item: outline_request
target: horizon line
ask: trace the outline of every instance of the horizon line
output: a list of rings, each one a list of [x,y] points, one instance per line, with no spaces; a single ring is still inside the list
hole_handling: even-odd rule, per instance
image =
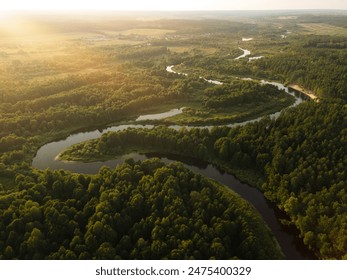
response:
[[[64,11],[78,11],[82,12],[91,11],[117,12],[236,12],[259,11],[347,11],[346,7],[341,9],[339,8],[284,8],[262,9],[237,9],[233,10],[229,9],[191,9],[183,10],[185,9],[169,10],[148,10],[144,9],[140,10],[104,9],[86,8],[84,9],[70,9],[56,8],[54,9],[4,9],[0,10],[0,13],[5,11],[8,12],[14,11],[25,12],[34,12],[57,11],[55,12]]]

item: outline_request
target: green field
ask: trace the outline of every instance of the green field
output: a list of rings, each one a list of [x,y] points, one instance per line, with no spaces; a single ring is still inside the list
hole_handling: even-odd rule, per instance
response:
[[[305,23],[303,24],[299,24],[303,29],[304,31],[309,33],[310,34],[321,35],[340,36],[347,36],[347,29],[342,27],[332,25],[323,23]]]
[[[145,29],[131,29],[119,32],[121,33],[119,34],[128,35],[142,35],[146,36],[159,37],[163,36],[167,34],[175,33],[176,31],[177,30],[163,29],[147,29],[143,28]]]

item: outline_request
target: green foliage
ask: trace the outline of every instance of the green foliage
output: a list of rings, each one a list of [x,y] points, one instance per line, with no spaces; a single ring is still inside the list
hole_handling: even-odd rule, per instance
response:
[[[72,147],[64,156],[85,159],[123,154],[127,149],[140,148],[171,152],[218,163],[223,166],[257,170],[265,179],[262,189],[267,197],[287,213],[292,224],[298,228],[305,244],[321,258],[346,258],[346,150],[346,105],[347,73],[346,40],[343,29],[323,35],[306,35],[300,23],[325,23],[332,31],[336,26],[345,27],[345,16],[304,15],[292,20],[267,19],[265,24],[255,17],[255,24],[225,20],[221,13],[219,20],[164,20],[95,22],[91,19],[75,24],[52,20],[51,24],[63,39],[57,44],[41,40],[37,45],[15,44],[5,36],[1,43],[0,84],[0,227],[0,249],[2,258],[42,259],[177,258],[273,258],[279,256],[266,237],[259,246],[259,236],[269,236],[256,221],[245,219],[247,210],[240,212],[229,203],[231,194],[221,194],[219,187],[176,166],[165,167],[155,161],[136,164],[130,162],[114,171],[104,168],[95,178],[48,171],[30,176],[30,163],[40,145],[67,135],[74,131],[132,118],[161,104],[190,104],[185,113],[170,122],[197,124],[206,123],[212,125],[247,119],[279,110],[291,102],[290,98],[272,87],[238,80],[234,77],[253,77],[298,84],[316,92],[322,101],[318,104],[305,104],[287,111],[276,121],[265,119],[257,123],[234,129],[215,127],[211,131],[194,129],[175,131],[162,126],[151,130],[130,130],[105,135],[99,139]],[[172,29],[177,32],[158,36],[119,33],[134,28]],[[239,46],[249,49],[254,56],[263,55],[263,59],[247,62],[248,58],[233,60],[241,54]],[[105,34],[105,42],[85,38],[85,31]],[[166,72],[165,67],[173,64],[189,77]],[[222,86],[208,85],[201,77],[223,81]],[[281,40],[284,28],[290,29],[292,34]],[[253,41],[241,42],[242,36],[253,37]]]
[[[285,92],[278,91],[276,87],[272,85],[262,85],[257,82],[251,81],[246,81],[236,80],[232,82],[225,85],[218,86],[211,88],[205,90],[207,96],[204,101],[204,105],[208,108],[212,108],[217,109],[222,108],[226,108],[237,105],[242,106],[243,104],[258,103],[264,103],[269,102],[280,101],[280,98],[287,99],[285,98],[291,99]]]
[[[281,115],[276,121],[265,120],[236,129],[232,129],[227,133],[217,139],[214,144],[216,156],[232,164],[247,162],[247,166],[252,166],[264,174],[265,180],[262,186],[262,190],[267,198],[274,202],[289,215],[291,221],[299,230],[305,244],[321,258],[342,258],[347,251],[346,212],[347,198],[346,189],[347,175],[346,171],[347,147],[347,115],[346,106],[330,102],[322,102],[315,104],[309,102],[288,110]]]
[[[231,258],[250,259],[273,259],[281,258],[275,243],[261,219],[251,206],[235,194],[224,189],[224,187],[186,170],[179,163],[166,166],[158,160],[153,159],[142,162],[127,162],[113,170],[102,168],[99,173],[91,178],[58,171],[47,171],[35,173],[17,179],[17,183],[22,182],[23,187],[13,196],[8,196],[0,206],[0,223],[3,229],[0,241],[0,259],[18,258],[23,259],[177,259],[227,259]],[[138,172],[143,176],[137,177]]]
[[[340,98],[346,101],[347,99],[346,85],[347,77],[347,69],[346,67],[347,55],[345,50],[310,47],[310,45],[300,45],[287,50],[279,55],[275,56],[268,60],[256,61],[259,72],[269,73],[276,73],[282,75],[286,81],[297,83],[316,92],[321,98]],[[333,41],[335,38],[330,38],[329,42]]]
[[[206,129],[191,129],[187,135],[188,130],[182,129],[178,132],[165,126],[157,126],[152,130],[128,128],[127,130],[103,134],[101,138],[74,145],[61,154],[61,158],[72,160],[85,160],[98,158],[101,155],[121,155],[128,147],[135,148],[139,147],[142,148],[153,149],[157,151],[172,151],[176,153],[199,158],[208,159],[210,147],[213,145],[213,139],[208,138],[210,132]]]
[[[346,190],[347,175],[346,171],[347,145],[347,117],[346,106],[337,103],[327,102],[314,103],[309,102],[287,110],[276,120],[263,119],[259,122],[236,128],[216,127],[210,131],[206,129],[182,129],[178,131],[162,126],[149,130],[143,129],[128,129],[124,131],[105,134],[99,139],[72,147],[64,153],[71,158],[97,158],[100,153],[111,155],[119,154],[129,147],[143,147],[153,150],[183,155],[208,161],[217,162],[227,166],[235,166],[247,169],[251,168],[263,174],[265,181],[262,186],[262,190],[267,198],[275,203],[288,214],[292,224],[299,229],[305,244],[321,258],[342,258],[346,251],[346,230],[344,225],[346,221]],[[89,154],[82,154],[87,150],[83,147],[88,147]],[[169,177],[168,173],[159,177]],[[97,150],[102,146],[104,150]]]

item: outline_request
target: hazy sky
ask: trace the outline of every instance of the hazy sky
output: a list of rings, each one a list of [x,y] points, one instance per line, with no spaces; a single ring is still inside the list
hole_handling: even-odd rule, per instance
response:
[[[59,9],[68,10],[84,9],[115,10],[254,10],[263,9],[267,10],[276,9],[342,9],[347,10],[347,0],[288,0],[284,1],[278,0],[195,0],[174,0],[170,1],[166,0],[0,0],[0,10],[48,10],[50,9],[55,10]]]

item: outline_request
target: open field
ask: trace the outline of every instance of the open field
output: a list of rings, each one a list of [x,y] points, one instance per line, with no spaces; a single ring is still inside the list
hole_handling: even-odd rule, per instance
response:
[[[347,28],[345,28],[328,24],[322,23],[302,23],[297,25],[301,26],[307,33],[318,35],[322,35],[341,36],[347,36]]]
[[[131,29],[119,32],[120,34],[125,35],[140,35],[156,37],[160,37],[166,34],[175,33],[176,31],[177,30],[161,29],[147,29],[143,28],[145,29]]]

